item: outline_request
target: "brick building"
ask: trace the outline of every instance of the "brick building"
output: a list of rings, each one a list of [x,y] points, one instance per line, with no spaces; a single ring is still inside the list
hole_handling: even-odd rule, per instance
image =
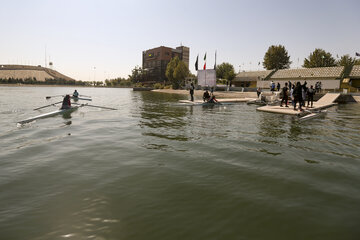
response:
[[[166,71],[167,65],[173,57],[178,56],[180,60],[182,60],[189,68],[189,48],[184,46],[180,46],[175,49],[163,46],[158,47],[144,51],[143,52],[142,68],[147,72],[146,80],[153,82],[163,82],[167,80],[165,75]]]

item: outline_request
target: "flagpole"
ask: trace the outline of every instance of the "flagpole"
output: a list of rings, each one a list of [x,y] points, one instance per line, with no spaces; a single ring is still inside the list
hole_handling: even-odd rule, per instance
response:
[[[204,65],[203,70],[205,70],[205,85],[207,85],[207,81],[206,70],[206,57],[207,53],[205,53],[204,60],[205,61]]]

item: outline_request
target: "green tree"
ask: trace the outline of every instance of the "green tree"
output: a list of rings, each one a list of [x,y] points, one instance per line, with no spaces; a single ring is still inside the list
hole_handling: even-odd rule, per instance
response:
[[[222,63],[216,67],[216,77],[221,79],[225,79],[229,81],[229,82],[231,86],[231,82],[235,77],[236,76],[234,68],[232,64],[228,63]]]
[[[264,59],[263,65],[265,69],[269,70],[278,69],[287,69],[289,68],[291,63],[290,58],[287,51],[284,46],[280,45],[277,46],[273,45],[269,47],[269,48],[265,54]]]
[[[132,70],[132,74],[130,75],[128,75],[130,81],[134,83],[136,83],[144,81],[145,74],[143,69],[141,67],[137,66],[134,66],[136,67]]]
[[[340,58],[341,59],[337,61],[337,65],[340,66],[349,66],[354,65],[355,61],[355,58],[350,57],[347,53],[346,55],[344,55]]]
[[[341,59],[337,61],[337,65],[340,66],[345,66],[360,65],[360,59],[356,59],[351,57],[347,54],[345,55],[344,55],[340,58]]]
[[[304,62],[303,67],[307,68],[326,67],[331,67],[336,66],[336,62],[334,58],[332,57],[331,53],[324,51],[326,50],[320,49],[315,49],[314,52],[310,53],[310,55],[309,57],[304,59]]]
[[[166,71],[166,76],[171,83],[173,88],[173,89],[177,89],[181,86],[185,79],[189,74],[189,72],[188,68],[184,62],[182,61],[176,56],[177,57],[172,58],[170,62],[168,63]]]

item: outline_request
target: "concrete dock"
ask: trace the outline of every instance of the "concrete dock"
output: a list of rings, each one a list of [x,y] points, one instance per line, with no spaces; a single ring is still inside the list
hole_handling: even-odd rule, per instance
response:
[[[335,101],[340,95],[339,93],[327,93],[321,98],[316,102],[313,103],[313,108],[309,108],[303,107],[304,111],[306,109],[311,111],[315,111],[330,107],[336,104]],[[292,115],[299,115],[303,113],[299,110],[297,105],[297,110],[294,110],[290,103],[288,106],[290,107],[285,107],[285,103],[282,108],[279,105],[275,106],[270,106],[268,105],[257,108],[258,111],[262,111],[266,112],[283,114]],[[307,101],[306,104],[307,106]]]

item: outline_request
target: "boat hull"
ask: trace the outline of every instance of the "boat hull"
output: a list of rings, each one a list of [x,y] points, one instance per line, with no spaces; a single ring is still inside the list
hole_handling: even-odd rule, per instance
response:
[[[55,115],[70,113],[74,111],[79,108],[79,106],[75,106],[68,109],[61,109],[51,112],[43,114],[26,119],[18,122],[18,124],[23,124],[28,123],[34,121],[38,119],[49,118],[47,117],[57,116]]]

